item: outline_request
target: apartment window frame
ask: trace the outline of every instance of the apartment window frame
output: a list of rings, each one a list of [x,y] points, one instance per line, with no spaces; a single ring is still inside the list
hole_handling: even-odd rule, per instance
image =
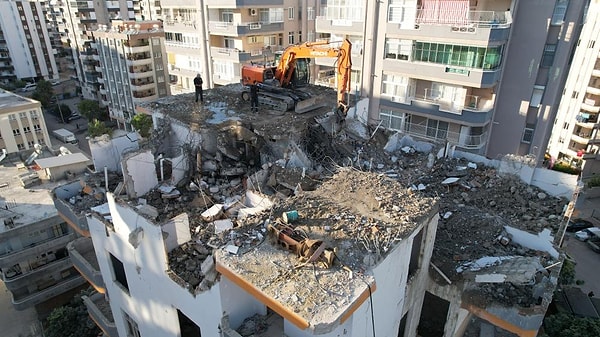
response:
[[[123,262],[111,253],[109,253],[109,258],[111,266],[113,273],[113,282],[121,288],[125,292],[129,295],[130,291],[128,282],[127,275]]]
[[[128,314],[124,311],[122,311],[123,317],[125,324],[126,329],[127,337],[141,337],[141,336],[137,322]]]
[[[407,9],[406,0],[390,0],[389,2],[387,14],[387,21],[390,23],[403,23],[406,15]]]
[[[543,68],[547,68],[552,67],[555,56],[557,44],[546,44],[544,48],[544,49],[540,65]]]
[[[308,21],[312,21],[315,20],[315,11],[314,7],[307,7],[307,19]]]
[[[413,45],[413,41],[409,40],[405,40],[396,38],[386,38],[384,51],[385,53],[384,58],[389,59],[393,59],[405,61],[409,61],[412,51]]]
[[[564,22],[564,20],[569,2],[569,0],[557,0],[555,4],[550,24],[553,25],[562,25]]]
[[[535,125],[533,124],[529,124],[528,122],[525,127],[522,135],[521,142],[524,143],[530,144],[533,140],[534,135],[535,131]]]
[[[21,135],[21,131],[18,127],[17,129],[12,129],[13,133],[13,136],[19,136]]]
[[[534,85],[534,86],[531,98],[529,104],[530,107],[533,107],[538,108],[541,104],[541,102],[543,98],[545,90],[545,86],[539,85]]]
[[[295,37],[294,32],[288,32],[288,44],[290,45],[294,45],[295,43]]]
[[[295,8],[293,7],[288,7],[288,20],[294,20],[295,18]]]
[[[407,103],[410,101],[409,95],[409,78],[400,75],[388,74],[383,74],[382,79],[381,96],[389,98],[392,102]]]

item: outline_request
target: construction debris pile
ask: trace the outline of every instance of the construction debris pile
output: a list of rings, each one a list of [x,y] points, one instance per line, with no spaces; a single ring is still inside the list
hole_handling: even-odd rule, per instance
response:
[[[174,186],[180,194],[176,197],[157,189],[144,197],[157,211],[156,222],[162,222],[186,211],[190,218],[191,241],[170,252],[169,261],[171,271],[179,276],[193,293],[206,287],[205,276],[200,267],[207,258],[217,254],[230,266],[274,298],[291,307],[294,311],[318,315],[333,309],[334,303],[347,303],[354,295],[352,285],[363,287],[365,283],[339,267],[343,265],[356,272],[366,271],[381,259],[397,240],[408,233],[437,205],[440,217],[432,261],[440,270],[429,273],[442,284],[474,279],[465,266],[481,258],[511,256],[540,257],[528,265],[540,264],[531,274],[533,279],[523,283],[481,283],[472,295],[473,300],[497,301],[506,305],[530,305],[538,302],[531,285],[543,276],[543,269],[555,261],[550,257],[515,244],[504,226],[509,226],[535,234],[546,228],[556,234],[567,201],[550,196],[511,177],[501,176],[493,169],[467,161],[439,156],[441,146],[386,133],[380,129],[367,139],[345,134],[334,138],[317,123],[315,117],[327,112],[327,107],[299,115],[292,112],[282,114],[267,110],[250,114],[250,105],[241,100],[241,86],[231,85],[206,91],[204,104],[195,104],[191,94],[187,101],[179,95],[143,105],[142,109],[163,114],[167,118],[189,126],[204,137],[201,149],[187,149],[190,167],[195,168],[182,185]],[[269,226],[283,221],[282,215],[296,210],[298,217],[293,223],[301,238],[320,240],[327,248],[335,248],[338,264],[334,272],[320,273],[316,267],[303,262],[280,242],[269,239]],[[155,135],[155,149],[174,145],[165,141],[170,131],[166,126]],[[303,290],[292,289],[290,280],[309,285]],[[258,205],[267,201],[275,206],[262,208]],[[331,108],[336,104],[333,90]],[[330,90],[317,87],[308,90]],[[190,144],[175,144],[184,148]]]

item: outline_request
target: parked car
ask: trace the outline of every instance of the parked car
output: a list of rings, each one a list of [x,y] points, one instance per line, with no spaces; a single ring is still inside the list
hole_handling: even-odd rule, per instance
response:
[[[37,84],[33,83],[27,83],[22,89],[21,87],[21,92],[26,92],[33,91],[37,88]]]
[[[67,119],[68,122],[82,118],[81,117],[81,115],[77,112],[73,112]]]
[[[600,228],[596,227],[591,227],[579,231],[575,233],[575,237],[579,240],[584,242],[586,241],[595,234],[596,234],[600,235]]]
[[[61,83],[60,80],[54,80],[50,82],[52,86],[55,86],[60,84]]]
[[[592,234],[586,243],[587,243],[588,247],[597,253],[600,253],[600,233],[598,234],[592,233]]]
[[[588,228],[593,227],[593,224],[588,221],[581,219],[573,219],[568,222],[566,230],[568,232],[575,232]]]

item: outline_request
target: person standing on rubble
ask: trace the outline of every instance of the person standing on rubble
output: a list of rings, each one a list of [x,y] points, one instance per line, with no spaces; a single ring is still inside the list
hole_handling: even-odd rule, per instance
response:
[[[258,86],[255,80],[252,85],[250,87],[251,107],[251,111],[257,113],[258,111]]]
[[[195,102],[198,102],[198,98],[200,98],[200,102],[204,103],[203,102],[203,90],[202,85],[203,87],[203,81],[200,73],[199,72],[195,78],[194,77],[195,93]]]

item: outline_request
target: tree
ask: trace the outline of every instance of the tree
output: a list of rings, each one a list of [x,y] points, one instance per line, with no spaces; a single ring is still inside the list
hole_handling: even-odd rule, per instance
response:
[[[93,120],[93,121],[88,124],[88,135],[91,137],[95,137],[100,136],[106,134],[111,135],[112,133],[112,129],[108,128],[104,123],[96,119]]]
[[[101,108],[97,101],[89,100],[83,100],[78,103],[77,107],[79,110],[80,114],[86,118],[90,121],[97,119],[103,121],[108,120],[108,115],[105,109]]]
[[[73,298],[69,304],[57,308],[52,311],[47,319],[45,334],[46,337],[94,337],[98,335],[100,330],[90,318],[87,312],[87,310],[81,298],[82,295],[89,295],[92,291],[90,290],[81,292]]]
[[[37,84],[37,86],[33,93],[31,97],[36,100],[40,101],[40,102],[44,108],[50,107],[52,98],[54,95],[54,91],[52,86],[50,82],[44,80],[40,80]]]
[[[561,269],[559,277],[560,283],[560,284],[567,285],[572,284],[575,280],[575,264],[571,261],[567,259],[563,259],[563,265]]]
[[[149,115],[143,114],[137,114],[132,118],[131,123],[131,125],[137,130],[142,137],[147,138],[150,136],[150,131],[152,127],[153,124],[152,119]]]
[[[600,320],[596,319],[578,317],[565,313],[561,313],[549,316],[544,319],[544,330],[548,337],[560,337],[564,336],[575,337],[579,337],[600,336]]]

